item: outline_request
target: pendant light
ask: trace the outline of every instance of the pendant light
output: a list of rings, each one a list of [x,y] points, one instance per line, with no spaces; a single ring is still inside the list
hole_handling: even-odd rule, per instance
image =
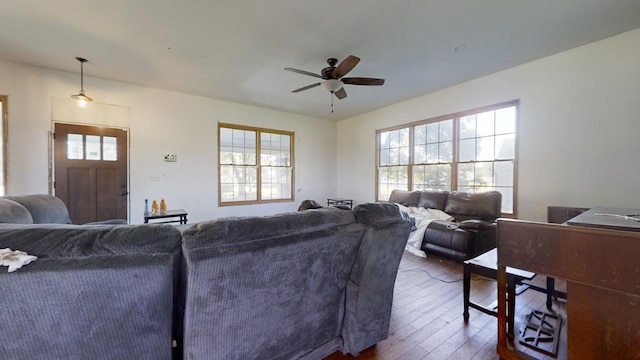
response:
[[[85,92],[83,86],[83,64],[89,60],[80,57],[76,57],[76,60],[80,61],[81,67],[81,88],[79,93],[75,95],[71,95],[71,99],[72,98],[78,101],[78,106],[82,107],[86,106],[87,102],[89,102],[93,101],[93,99],[85,95]]]

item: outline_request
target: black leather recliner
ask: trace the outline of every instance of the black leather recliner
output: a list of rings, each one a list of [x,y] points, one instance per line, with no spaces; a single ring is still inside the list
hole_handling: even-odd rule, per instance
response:
[[[393,190],[388,201],[410,207],[421,207],[442,210],[453,217],[454,221],[433,220],[427,227],[421,249],[428,253],[431,253],[458,261],[464,261],[496,247],[496,219],[501,216],[501,206],[502,194],[496,191],[470,193],[466,192],[434,191],[413,191]]]

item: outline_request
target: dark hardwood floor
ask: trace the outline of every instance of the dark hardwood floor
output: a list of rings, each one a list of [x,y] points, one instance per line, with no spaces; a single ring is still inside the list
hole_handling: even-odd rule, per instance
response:
[[[416,360],[420,359],[437,360],[449,359],[472,360],[499,359],[496,354],[497,336],[497,318],[471,309],[469,322],[465,324],[462,317],[463,307],[462,264],[432,256],[424,259],[405,252],[399,268],[395,287],[389,337],[355,357],[336,352],[324,360],[352,359],[367,360]],[[531,290],[527,290],[518,296],[516,302],[516,327],[518,329],[532,309],[546,311],[544,294]],[[472,275],[471,288],[471,301],[485,305],[493,303],[497,297],[495,281],[478,276]],[[561,328],[561,341],[557,359],[566,359],[566,323]],[[566,302],[555,300],[552,308],[566,320]],[[553,359],[535,351],[524,348],[525,351],[540,359]],[[535,277],[534,282],[540,286],[544,282],[544,277]],[[563,282],[557,282],[557,288],[563,289]]]

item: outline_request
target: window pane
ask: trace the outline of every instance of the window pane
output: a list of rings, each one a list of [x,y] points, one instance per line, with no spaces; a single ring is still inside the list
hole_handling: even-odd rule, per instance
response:
[[[466,186],[474,184],[475,172],[475,167],[473,163],[467,163],[463,164],[458,164],[458,184],[461,186]]]
[[[108,161],[117,161],[117,138],[115,137],[104,136],[103,139],[103,160]]]
[[[83,135],[79,134],[67,134],[67,159],[84,159]]]
[[[476,118],[475,114],[470,116],[460,117],[459,131],[461,139],[471,138],[476,136]]]
[[[495,186],[502,187],[513,187],[514,183],[514,169],[512,161],[499,161],[494,163],[494,182]]]
[[[494,189],[502,194],[502,207],[501,211],[504,213],[513,213],[514,211],[514,193],[513,188],[509,187],[498,187]]]
[[[255,184],[257,180],[257,171],[255,167],[238,166],[228,165],[222,165],[221,168],[220,180],[221,190],[221,199],[225,201],[242,201],[257,200],[257,193]]]
[[[515,158],[515,134],[510,134],[506,135],[500,135],[495,137],[495,149],[496,159],[511,159]]]
[[[476,138],[461,140],[459,142],[459,161],[463,162],[470,161],[475,161],[476,142]]]
[[[422,164],[427,162],[427,146],[425,145],[418,145],[414,147],[414,163],[418,164]]]
[[[437,187],[433,190],[451,190],[451,165],[447,164],[441,164],[437,166],[438,172],[438,176]]]
[[[495,131],[494,130],[494,118],[496,112],[492,111],[477,114],[477,125],[476,136],[480,137],[485,136],[494,135]]]
[[[101,160],[101,151],[100,136],[90,135],[86,135],[86,160]]]
[[[500,134],[515,133],[516,111],[516,107],[514,106],[501,109],[495,111],[496,115],[495,133]]]
[[[442,163],[443,162],[452,162],[453,158],[453,143],[450,141],[446,141],[448,142],[443,142],[439,144],[439,156],[438,161]]]
[[[262,169],[261,190],[262,199],[266,200],[273,199],[285,199],[291,197],[291,168],[272,168],[266,167]]]
[[[380,140],[380,149],[388,149],[389,147],[389,132],[382,132],[379,134]]]
[[[438,162],[438,158],[439,146],[436,142],[436,144],[430,144],[426,146],[427,154],[427,163],[433,164]]]
[[[393,189],[408,190],[408,166],[395,166],[393,167],[383,167],[378,170],[378,200],[387,201]]]
[[[226,146],[230,147],[233,146],[232,136],[233,130],[231,129],[225,128],[221,128],[220,131],[220,146]]]
[[[435,143],[439,141],[439,124],[440,123],[437,122],[433,123],[427,124],[427,139],[426,139],[428,143]]]
[[[476,191],[490,191],[493,187],[493,162],[476,162],[475,165],[475,174],[474,181],[473,185],[476,187]]]
[[[380,166],[385,166],[390,164],[390,153],[389,149],[381,149],[380,153],[380,157],[379,162],[380,160]]]
[[[427,143],[427,126],[428,125],[425,124],[414,127],[414,145],[418,146],[419,145],[423,145]]]
[[[495,160],[494,151],[495,148],[494,143],[494,136],[486,137],[477,138],[477,142],[476,159],[474,159],[478,161],[489,160]]]
[[[261,136],[260,155],[260,164],[263,166],[290,166],[290,147],[289,149],[290,141],[290,135],[285,135],[261,132],[260,138]]]
[[[439,141],[449,141],[453,140],[453,121],[451,118],[450,120],[446,120],[439,122],[440,130],[439,128],[440,132]]]

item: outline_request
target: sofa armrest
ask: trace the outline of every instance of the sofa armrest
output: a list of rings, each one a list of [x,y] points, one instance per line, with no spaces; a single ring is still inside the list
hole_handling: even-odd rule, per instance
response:
[[[481,220],[465,220],[459,223],[459,227],[466,230],[487,231],[495,231],[497,226],[496,221],[492,222]]]

